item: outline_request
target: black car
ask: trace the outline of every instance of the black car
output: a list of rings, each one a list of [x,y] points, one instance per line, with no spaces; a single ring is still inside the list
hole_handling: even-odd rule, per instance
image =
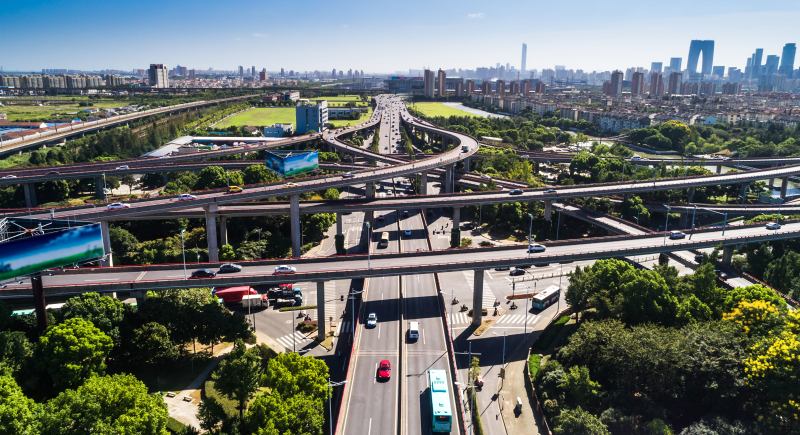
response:
[[[194,279],[201,278],[214,278],[217,274],[214,270],[210,269],[198,269],[200,270],[196,270],[191,274],[190,278]]]
[[[499,266],[494,268],[495,271],[501,271],[510,270],[510,266]]]
[[[512,189],[514,190],[509,191],[509,195],[521,195],[523,194],[523,190],[519,189]]]
[[[242,266],[237,264],[231,263],[225,263],[227,264],[222,264],[219,268],[218,273],[237,273],[242,271]]]
[[[525,270],[520,268],[514,267],[516,268],[512,268],[509,273],[510,276],[520,276],[525,274]]]

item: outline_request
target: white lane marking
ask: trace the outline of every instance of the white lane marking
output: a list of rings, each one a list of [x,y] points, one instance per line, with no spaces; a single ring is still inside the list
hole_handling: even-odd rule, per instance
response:
[[[424,329],[420,329],[422,330],[420,331],[422,336],[423,344],[426,344]]]
[[[378,364],[376,361],[375,366],[375,368],[373,372],[373,384],[375,384],[377,380],[377,374]]]
[[[137,282],[143,279],[144,277],[147,273],[147,271],[143,271],[136,277],[135,281]]]
[[[380,340],[381,327],[379,323],[378,328],[378,332],[377,330],[378,336],[378,340]]]
[[[372,418],[369,419],[368,430],[368,435],[372,434],[371,433],[371,430]]]

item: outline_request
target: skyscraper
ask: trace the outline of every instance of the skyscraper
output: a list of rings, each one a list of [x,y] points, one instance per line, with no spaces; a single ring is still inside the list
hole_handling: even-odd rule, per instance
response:
[[[612,72],[609,91],[609,95],[615,97],[619,97],[622,93],[622,87],[624,75],[622,71],[616,70]]]
[[[671,72],[669,78],[667,90],[667,93],[671,95],[678,94],[680,93],[682,77],[682,72]]]
[[[169,88],[168,76],[168,72],[166,67],[162,64],[150,64],[148,72],[148,79],[150,87],[161,88]]]
[[[650,76],[650,98],[655,98],[663,96],[664,90],[663,78],[662,74],[657,72],[653,72]]]
[[[757,48],[754,53],[752,57],[751,66],[751,77],[759,77],[761,74],[762,66],[763,48]]]
[[[663,68],[663,63],[661,62],[652,62],[651,65],[650,70],[651,74],[652,72],[661,73]]]
[[[635,71],[632,76],[631,89],[631,96],[640,96],[644,94],[644,73],[639,71]]]
[[[779,65],[779,57],[776,55],[768,55],[766,59],[764,70],[764,74],[768,76],[772,75],[777,74]]]
[[[527,46],[526,42],[522,44],[521,58],[520,71],[521,77],[524,77],[526,70],[527,47]]]
[[[242,65],[238,66],[238,73],[239,77],[243,77],[244,75],[244,69]]]
[[[681,70],[682,62],[682,58],[678,57],[674,57],[670,59],[670,71],[673,72],[680,72]]]
[[[784,75],[788,78],[791,78],[793,74],[794,64],[796,52],[796,43],[788,43],[784,45],[782,52],[780,65],[779,72]]]
[[[438,96],[443,99],[446,95],[446,75],[445,70],[439,69],[437,75],[438,85],[437,90]]]
[[[434,98],[434,93],[435,85],[434,87],[435,76],[433,70],[424,69],[424,96],[428,98]]]
[[[687,66],[687,68],[690,75],[697,75],[697,66],[699,57],[702,54],[703,61],[700,73],[704,76],[710,75],[712,71],[714,48],[714,40],[692,40],[690,44]]]

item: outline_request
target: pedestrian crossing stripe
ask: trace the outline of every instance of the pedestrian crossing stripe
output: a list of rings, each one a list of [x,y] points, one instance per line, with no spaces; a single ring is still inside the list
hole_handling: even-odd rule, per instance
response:
[[[284,336],[277,338],[276,341],[282,345],[287,351],[291,351],[294,348],[300,348],[312,340],[300,331],[295,331],[294,334],[288,334]]]
[[[457,313],[453,313],[451,316],[453,325],[457,325],[466,324],[470,323],[471,320],[469,316],[467,316],[466,312],[459,312]]]
[[[526,314],[506,314],[501,317],[496,323],[497,325],[506,324],[526,324]],[[527,316],[527,324],[529,325],[535,322],[538,317],[537,315],[529,314]]]

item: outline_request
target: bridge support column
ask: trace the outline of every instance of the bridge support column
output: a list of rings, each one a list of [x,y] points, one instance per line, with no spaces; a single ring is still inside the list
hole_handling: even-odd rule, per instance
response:
[[[95,177],[94,180],[95,193],[95,197],[96,199],[105,200],[106,196],[104,191],[105,185],[104,180],[103,182],[103,177]]]
[[[227,217],[224,216],[220,216],[219,223],[219,236],[221,245],[228,245],[227,222]]]
[[[34,207],[38,205],[36,194],[35,185],[34,183],[23,183],[23,189],[26,206],[28,208]]]
[[[419,179],[419,194],[423,195],[427,195],[427,190],[428,180],[427,173],[424,172],[420,174]]]
[[[375,182],[370,182],[366,184],[365,195],[367,199],[374,199],[376,195],[376,189]],[[374,211],[365,211],[365,218],[364,216],[365,221],[372,221],[374,217]]]
[[[768,181],[768,187],[770,191],[773,189],[774,185],[774,178],[770,178]]]
[[[113,267],[113,255],[111,245],[110,237],[110,233],[108,221],[101,221],[101,232],[103,243],[104,250],[107,255],[102,259],[100,263],[102,266]]]
[[[473,305],[472,320],[471,324],[476,327],[480,326],[482,322],[482,308],[483,293],[484,271],[483,269],[478,269],[474,271]]]
[[[346,254],[345,244],[345,238],[343,232],[343,216],[341,212],[336,212],[336,225],[335,244],[336,254]]]
[[[788,177],[786,177],[781,179],[780,197],[781,199],[785,199],[787,194],[788,186]]]
[[[206,232],[208,251],[208,257],[210,262],[219,262],[219,251],[217,233],[217,224],[216,220],[217,216],[217,208],[216,204],[211,204],[205,208]]]
[[[552,200],[545,200],[544,203],[544,219],[549,222],[552,221]]]
[[[687,198],[688,202],[692,202],[693,200],[693,198],[696,192],[696,188],[694,187],[690,187],[688,190],[687,194]]]
[[[445,193],[453,193],[454,177],[454,165],[446,165],[445,174],[445,180],[444,187]]]
[[[471,158],[469,157],[463,160],[463,162],[464,167],[463,168],[463,172],[466,173],[470,172],[471,170]]]
[[[46,304],[42,280],[41,273],[36,273],[30,277],[33,296],[37,323],[37,327],[40,332],[44,332],[47,328]]]
[[[291,230],[292,252],[293,257],[301,257],[301,227],[300,216],[299,195],[295,194],[290,196],[290,224]]]
[[[716,168],[716,172],[717,174],[721,174],[722,165],[717,165]]]
[[[680,218],[680,224],[681,228],[687,228],[689,225],[689,221],[688,223],[689,218],[689,214],[685,212],[682,212]]]
[[[730,267],[731,266],[731,262],[734,249],[734,246],[726,246],[723,248],[722,265],[726,267]]]
[[[452,222],[453,226],[451,230],[450,246],[454,248],[459,247],[461,242],[461,236],[460,223],[461,211],[460,207],[453,207],[452,212]]]
[[[317,336],[318,341],[322,341],[325,339],[327,331],[326,325],[325,310],[325,282],[321,281],[316,283],[317,289]]]
[[[743,183],[740,187],[739,198],[741,203],[742,203],[746,202],[749,185],[749,183]]]

